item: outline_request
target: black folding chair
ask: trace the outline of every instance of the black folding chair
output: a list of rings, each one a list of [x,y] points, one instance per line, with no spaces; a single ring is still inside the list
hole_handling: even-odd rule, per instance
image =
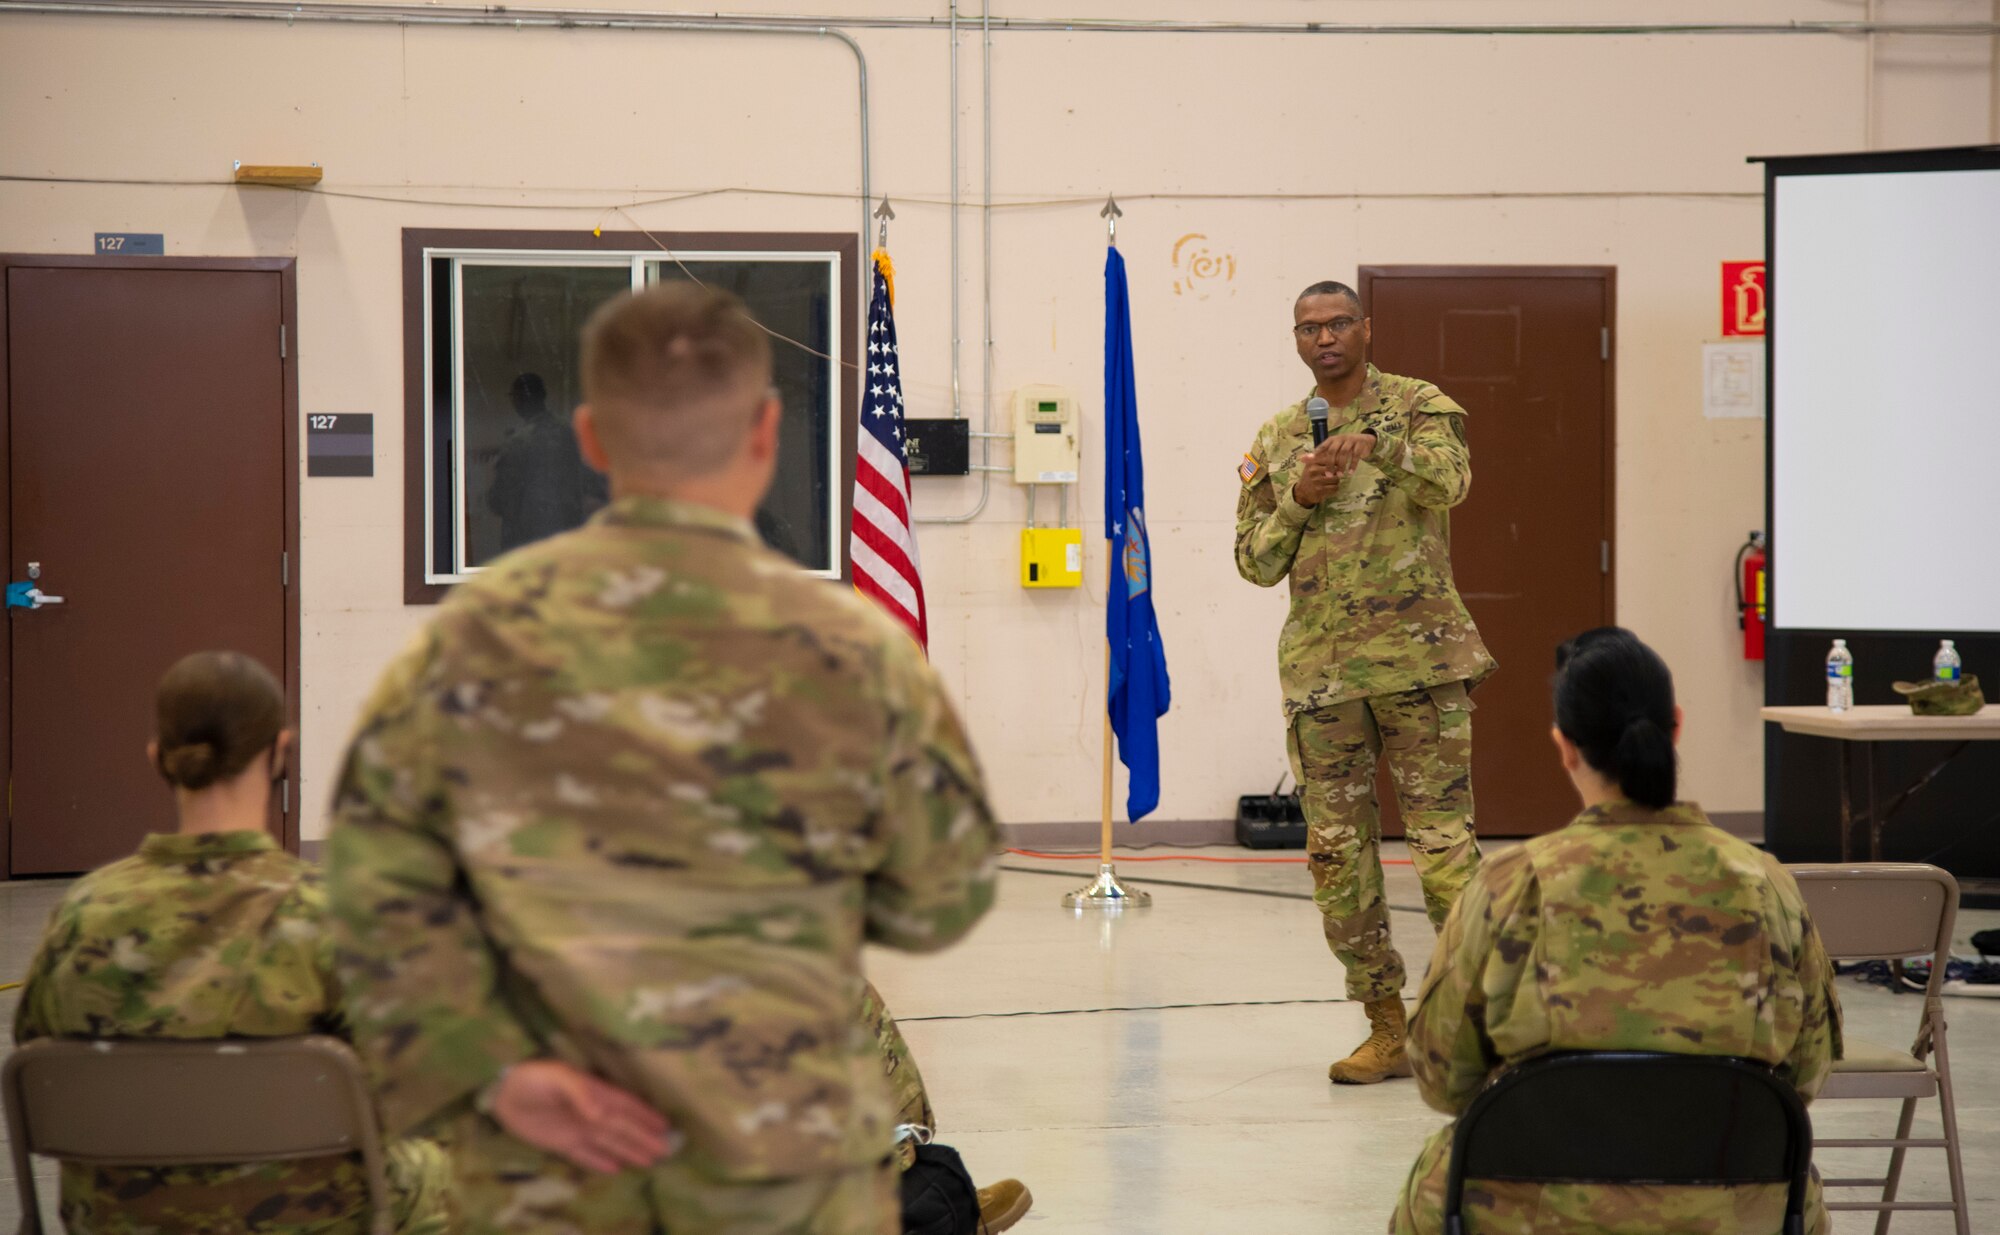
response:
[[[1803,1235],[1806,1180],[1810,1164],[1811,1130],[1803,1101],[1792,1087],[1764,1065],[1743,1059],[1646,1052],[1568,1052],[1536,1057],[1501,1073],[1476,1096],[1456,1126],[1444,1202],[1446,1235],[1468,1235],[1462,1202],[1466,1181],[1708,1186],[1782,1183],[1789,1187],[1783,1235]]]

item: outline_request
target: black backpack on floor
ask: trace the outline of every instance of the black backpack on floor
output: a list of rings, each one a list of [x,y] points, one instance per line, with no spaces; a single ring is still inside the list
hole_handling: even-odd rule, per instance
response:
[[[900,1184],[903,1235],[976,1235],[981,1225],[977,1190],[957,1151],[940,1144],[919,1144],[914,1163],[902,1174]]]

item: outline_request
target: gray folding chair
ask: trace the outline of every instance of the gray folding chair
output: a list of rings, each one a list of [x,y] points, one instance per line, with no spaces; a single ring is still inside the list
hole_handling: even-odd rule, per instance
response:
[[[30,1157],[34,1153],[88,1166],[167,1166],[262,1162],[360,1153],[364,1164],[372,1207],[374,1235],[389,1235],[392,1222],[382,1148],[360,1063],[344,1042],[323,1035],[287,1038],[190,1041],[40,1039],[16,1049],[0,1070],[0,1080],[22,1212],[20,1235],[44,1233]]]
[[[1901,1114],[1894,1138],[1825,1139],[1814,1142],[1819,1148],[1890,1148],[1889,1169],[1883,1178],[1824,1179],[1825,1187],[1881,1188],[1879,1200],[1829,1203],[1828,1210],[1879,1211],[1875,1235],[1886,1235],[1895,1211],[1951,1211],[1958,1235],[1971,1235],[1941,995],[1959,898],[1957,882],[1947,871],[1922,863],[1872,863],[1789,866],[1829,955],[1840,961],[1887,960],[1893,962],[1928,954],[1933,963],[1914,1044],[1906,1050],[1846,1037],[1844,1053],[1815,1100],[1856,1098],[1902,1099]],[[1937,1148],[1945,1152],[1951,1200],[1914,1202],[1896,1200],[1906,1153],[1910,1148]],[[1943,1137],[1911,1138],[1917,1100],[1930,1097],[1939,1099]]]

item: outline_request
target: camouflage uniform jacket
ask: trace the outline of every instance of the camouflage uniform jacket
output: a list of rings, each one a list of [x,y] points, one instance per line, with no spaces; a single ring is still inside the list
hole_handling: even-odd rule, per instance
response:
[[[1698,806],[1685,802],[1657,811],[1620,801],[1585,811],[1567,827],[1487,858],[1447,919],[1422,987],[1410,1030],[1410,1057],[1425,1101],[1446,1114],[1460,1114],[1495,1071],[1530,1056],[1562,1050],[1647,1050],[1749,1058],[1774,1066],[1807,1100],[1818,1091],[1841,1050],[1841,1024],[1831,965],[1793,880],[1776,859],[1710,825]],[[1783,1185],[1712,1189],[1482,1183],[1479,1188],[1499,1210],[1535,1218],[1538,1233],[1625,1229],[1624,1219],[1673,1218],[1662,1230],[1736,1230],[1729,1216],[1755,1211],[1761,1198],[1782,1213]],[[1480,1220],[1479,1230],[1509,1231],[1514,1226]]]
[[[26,981],[15,1024],[16,1041],[45,1037],[212,1039],[233,1036],[286,1036],[337,1029],[331,936],[324,928],[325,894],[318,870],[279,849],[264,832],[150,835],[135,854],[80,878],[57,908]],[[193,1229],[210,1217],[238,1231],[314,1229],[341,1216],[365,1214],[368,1196],[358,1163],[344,1158],[250,1165],[161,1168],[64,1168],[62,1186],[65,1221],[73,1231]]]
[[[962,936],[991,904],[999,843],[979,771],[940,683],[905,632],[853,591],[811,577],[760,544],[748,522],[692,505],[623,497],[578,530],[511,553],[454,590],[367,703],[336,793],[329,875],[357,1043],[374,1072],[383,1120],[394,1131],[453,1116],[509,1062],[544,1054],[565,1058],[649,1099],[686,1138],[690,1164],[724,1179],[778,1179],[875,1163],[887,1155],[893,1124],[880,1055],[859,1017],[863,939],[911,950],[939,949]]]
[[[1287,717],[1371,696],[1398,693],[1457,681],[1478,682],[1496,667],[1452,583],[1448,512],[1470,492],[1471,470],[1461,407],[1426,382],[1378,372],[1372,365],[1358,402],[1329,413],[1329,434],[1374,433],[1376,449],[1318,507],[1306,508],[1291,493],[1312,442],[1304,399],[1282,410],[1261,428],[1241,467],[1235,550],[1239,574],[1265,588],[1289,578],[1292,603],[1279,642],[1280,671]]]

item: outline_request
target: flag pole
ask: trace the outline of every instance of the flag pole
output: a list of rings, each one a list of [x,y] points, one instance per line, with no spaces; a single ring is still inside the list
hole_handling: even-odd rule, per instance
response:
[[[1107,694],[1107,705],[1103,719],[1103,740],[1100,847],[1100,858],[1103,869],[1109,870],[1112,864],[1113,822],[1113,786],[1114,734],[1109,712],[1109,697],[1111,686],[1111,645],[1109,639],[1105,640],[1104,679]]]
[[[1063,905],[1068,910],[1092,909],[1121,910],[1126,907],[1141,908],[1151,906],[1151,894],[1143,889],[1127,888],[1118,879],[1112,859],[1113,821],[1113,784],[1114,736],[1109,711],[1109,695],[1111,680],[1111,645],[1108,637],[1105,642],[1105,682],[1107,691],[1103,746],[1100,848],[1100,866],[1096,876],[1088,885],[1064,895]],[[1107,586],[1116,582],[1115,562],[1107,561]],[[1113,542],[1107,540],[1107,550]]]
[[[1110,715],[1112,649],[1108,631],[1104,646],[1105,713],[1103,719],[1103,752],[1101,773],[1100,866],[1096,878],[1083,887],[1064,895],[1064,908],[1078,911],[1088,908],[1120,910],[1127,906],[1138,908],[1151,906],[1150,892],[1140,889],[1128,889],[1117,878],[1112,858],[1113,831],[1113,787],[1114,733]],[[1107,607],[1117,580],[1117,564],[1113,556],[1115,543],[1107,526]],[[1106,218],[1109,243],[1115,245],[1116,219],[1122,212],[1111,197],[1100,216]]]

